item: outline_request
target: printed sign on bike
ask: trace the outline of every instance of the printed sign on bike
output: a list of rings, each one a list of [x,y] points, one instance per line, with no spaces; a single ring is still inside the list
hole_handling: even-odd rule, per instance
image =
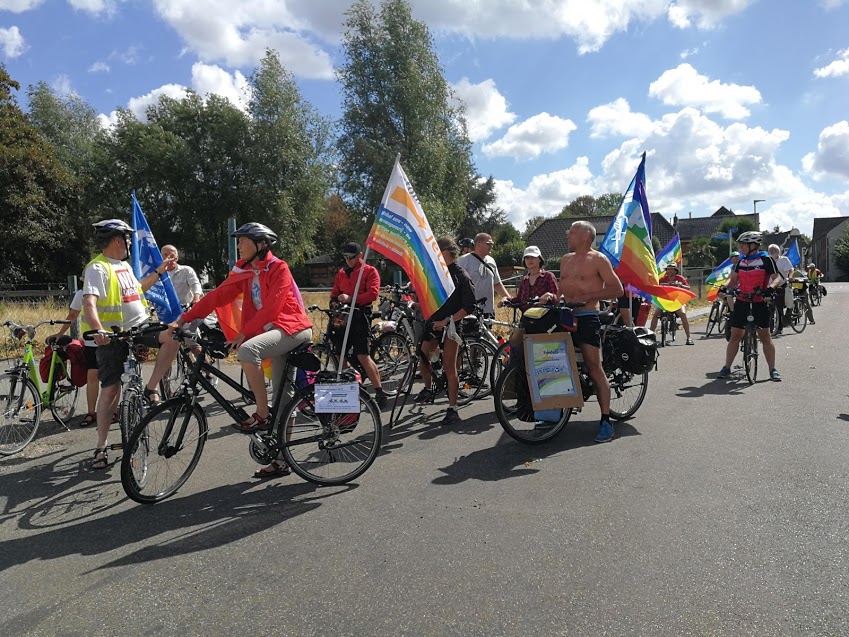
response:
[[[525,335],[524,340],[526,368],[532,403],[535,410],[539,410],[581,407],[584,403],[578,373],[576,358],[571,336],[567,331],[558,333]]]
[[[359,394],[359,383],[344,383],[342,384],[318,384],[314,385],[315,397],[315,409],[316,413],[359,413],[360,409]]]

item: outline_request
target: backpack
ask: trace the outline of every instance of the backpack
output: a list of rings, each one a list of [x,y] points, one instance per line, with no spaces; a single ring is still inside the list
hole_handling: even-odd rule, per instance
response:
[[[604,366],[609,369],[618,369],[635,374],[641,374],[649,371],[656,366],[657,354],[657,344],[655,334],[644,327],[621,327],[614,331],[611,329],[605,342],[604,353]]]

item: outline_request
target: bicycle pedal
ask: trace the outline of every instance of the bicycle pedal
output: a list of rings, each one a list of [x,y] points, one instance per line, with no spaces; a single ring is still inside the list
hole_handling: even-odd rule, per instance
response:
[[[124,448],[122,443],[117,443],[110,445],[109,448],[112,451],[123,451],[123,447]]]

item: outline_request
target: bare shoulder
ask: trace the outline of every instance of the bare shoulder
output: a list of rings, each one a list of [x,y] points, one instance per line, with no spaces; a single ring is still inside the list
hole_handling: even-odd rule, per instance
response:
[[[589,254],[593,260],[601,267],[610,266],[610,261],[605,255],[598,251],[594,250],[590,250]]]

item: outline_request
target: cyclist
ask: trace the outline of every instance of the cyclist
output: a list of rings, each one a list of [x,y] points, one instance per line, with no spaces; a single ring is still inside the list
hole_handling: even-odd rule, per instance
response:
[[[810,287],[819,289],[821,296],[825,296],[825,290],[821,283],[823,273],[817,269],[816,264],[812,262],[808,264],[806,272],[809,281]]]
[[[740,293],[752,296],[752,313],[758,326],[757,334],[763,346],[764,354],[770,370],[770,380],[778,382],[782,379],[775,367],[775,348],[769,333],[769,308],[763,297],[757,293],[769,287],[776,287],[781,280],[774,261],[768,254],[760,249],[764,234],[757,231],[749,231],[741,234],[737,240],[741,255],[740,259],[732,272],[724,289],[737,288]],[[731,367],[740,345],[748,320],[749,302],[740,302],[735,305],[730,318],[731,329],[729,342],[727,346],[725,364],[716,377],[722,379],[730,378]]]
[[[495,314],[494,296],[496,291],[503,297],[510,297],[501,280],[496,263],[490,255],[494,245],[492,238],[489,234],[480,233],[474,237],[474,246],[472,251],[457,260],[457,264],[466,271],[472,282],[477,298],[485,298],[484,313],[484,318],[494,318]]]
[[[294,283],[288,264],[271,253],[271,248],[278,243],[278,236],[265,225],[251,221],[239,227],[231,236],[238,239],[237,247],[240,259],[228,278],[181,316],[172,327],[179,327],[198,318],[204,318],[217,308],[232,302],[241,294],[243,298],[240,331],[227,345],[238,351],[237,357],[256,402],[256,411],[249,419],[231,425],[243,433],[252,433],[270,428],[268,396],[262,366],[262,359],[271,359],[273,387],[280,391],[285,384],[289,395],[293,394],[289,383],[281,382],[286,356],[298,347],[312,342],[312,325],[294,291]]]
[[[520,308],[523,312],[530,307],[529,299],[546,297],[544,302],[556,298],[559,294],[557,279],[554,274],[543,269],[544,261],[538,246],[528,246],[523,252],[523,262],[528,271],[520,282],[515,296],[505,298],[502,302],[502,306],[508,303],[521,303]],[[510,339],[513,347],[520,347],[525,330],[520,328],[515,328]]]
[[[125,330],[143,325],[148,319],[147,305],[143,293],[152,287],[165,272],[174,269],[175,263],[169,259],[139,282],[126,262],[130,252],[130,240],[134,231],[132,227],[119,219],[107,219],[94,224],[96,239],[101,252],[85,267],[83,285],[83,319],[81,328],[84,333],[91,330],[106,331],[113,327]],[[92,470],[103,470],[109,467],[106,445],[109,429],[118,405],[124,363],[129,351],[127,343],[111,339],[103,333],[97,333],[91,341],[85,341],[88,369],[97,369],[101,390],[96,409],[97,431],[97,445],[91,465]],[[147,399],[155,403],[154,396],[158,397],[157,386],[176,355],[179,344],[161,334],[159,340],[160,353],[144,394]]]
[[[457,424],[462,421],[457,411],[457,402],[459,391],[459,382],[457,366],[457,356],[461,339],[457,336],[454,324],[475,310],[475,293],[470,277],[455,261],[459,255],[459,249],[451,237],[440,237],[437,242],[454,283],[455,289],[446,301],[429,319],[433,331],[427,333],[421,347],[423,356],[419,363],[419,368],[425,387],[415,398],[416,405],[433,402],[434,396],[430,389],[432,378],[431,369],[427,362],[439,346],[438,338],[434,331],[448,330],[442,344],[442,356],[449,403],[446,413],[440,424],[448,426]]]
[[[600,300],[613,300],[623,295],[623,286],[607,258],[592,248],[596,233],[595,227],[587,221],[576,221],[571,226],[567,236],[568,247],[574,251],[564,255],[561,260],[559,290],[566,303],[586,303],[585,307],[573,313],[577,320],[577,331],[573,333],[573,342],[578,345],[595,386],[602,417],[594,441],[600,443],[612,441],[616,433],[610,420],[610,386],[601,365],[599,304]]]
[[[781,334],[784,327],[788,326],[790,322],[790,315],[793,304],[793,295],[791,286],[788,281],[793,275],[793,265],[789,258],[785,255],[781,255],[780,249],[777,244],[771,244],[768,248],[769,255],[775,262],[777,269],[783,280],[782,284],[776,287],[776,293],[774,299],[777,317],[780,317],[780,321],[775,330],[776,334]]]
[[[686,289],[690,289],[689,283],[685,277],[679,274],[679,267],[675,262],[671,262],[666,267],[666,272],[659,278],[659,284],[664,285],[679,287]],[[686,345],[693,345],[694,343],[690,335],[689,324],[688,319],[686,315],[685,307],[684,305],[673,313],[681,319],[682,324],[686,337]],[[651,331],[655,331],[658,319],[662,312],[659,308],[655,308],[650,326]]]
[[[330,298],[331,309],[341,304],[351,304],[359,280],[359,291],[356,298],[357,305],[352,314],[350,331],[348,336],[347,347],[352,349],[371,382],[375,392],[375,399],[381,410],[387,405],[388,398],[381,385],[380,373],[370,355],[369,338],[372,304],[380,295],[380,278],[376,267],[364,263],[362,248],[355,241],[342,245],[342,253],[346,263],[336,274]],[[337,351],[341,352],[345,331],[343,327],[334,331],[332,335]]]
[[[471,238],[464,238],[459,241],[459,246],[461,250],[461,255],[465,255],[471,253],[474,248],[474,240]]]

